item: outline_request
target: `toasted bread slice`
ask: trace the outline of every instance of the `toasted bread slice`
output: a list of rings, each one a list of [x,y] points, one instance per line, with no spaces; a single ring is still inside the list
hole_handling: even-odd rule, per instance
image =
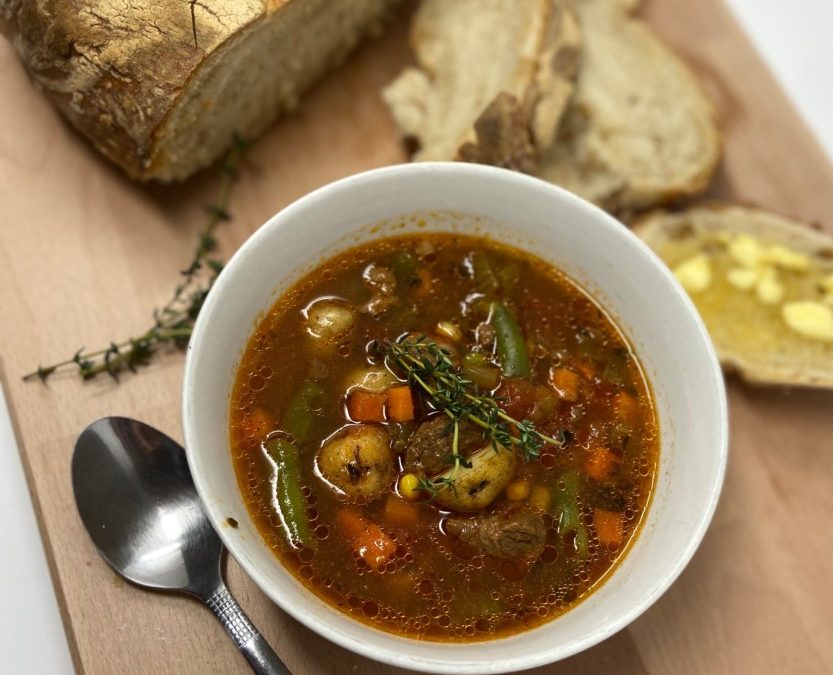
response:
[[[493,107],[483,125],[493,130],[496,124],[510,124],[509,132],[525,134],[532,148],[548,147],[553,141],[558,123],[572,92],[580,49],[580,35],[577,20],[565,0],[424,0],[414,18],[410,38],[418,66],[405,69],[383,92],[401,133],[419,144],[414,160],[451,160],[459,157],[461,147],[467,143],[467,159],[480,160],[472,146],[481,142],[474,129],[475,122],[502,94],[509,95]],[[522,138],[511,144],[514,148],[525,146]],[[494,147],[485,150],[485,156],[494,156]],[[523,125],[518,126],[518,112],[523,114]]]
[[[739,373],[749,382],[826,387],[833,387],[833,237],[795,221],[758,208],[720,204],[711,204],[676,213],[656,212],[639,219],[633,230],[668,264],[688,290],[708,329],[724,366]]]
[[[628,12],[639,4],[628,0],[576,0],[575,4],[582,27],[583,41],[582,61],[575,93],[562,122],[556,143],[541,157],[539,175],[615,212],[626,212],[648,208],[700,192],[708,185],[719,161],[720,147],[715,111],[690,71],[655,35],[645,23],[630,16]]]

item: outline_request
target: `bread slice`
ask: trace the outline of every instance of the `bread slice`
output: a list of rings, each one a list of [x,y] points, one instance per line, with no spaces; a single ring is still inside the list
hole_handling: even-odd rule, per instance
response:
[[[451,160],[457,158],[462,145],[468,144],[468,158],[476,159],[478,142],[492,143],[478,138],[474,128],[475,122],[502,93],[508,95],[487,114],[486,127],[509,123],[507,134],[518,134],[518,114],[524,122],[519,129],[534,148],[541,149],[552,143],[559,120],[572,92],[580,46],[580,34],[575,16],[564,0],[423,0],[413,20],[410,38],[418,66],[406,68],[382,93],[402,134],[417,141],[419,147],[414,160]],[[525,145],[522,138],[511,144],[517,147]],[[493,155],[495,147],[485,152]]]
[[[826,387],[833,387],[833,237],[795,221],[758,208],[723,204],[710,204],[679,212],[656,212],[639,219],[633,229],[693,290],[690,294],[710,333],[722,363],[729,369],[738,371],[749,382]],[[709,281],[704,283],[702,266],[703,260],[707,263]],[[701,283],[693,283],[692,271],[696,273]]]
[[[229,0],[219,3],[167,0],[127,2],[96,0],[0,0],[0,21],[34,79],[68,119],[108,157],[136,179],[179,180],[212,163],[229,146],[236,132],[249,139],[261,133],[279,113],[292,109],[303,91],[344,57],[397,0]]]
[[[645,23],[630,16],[627,11],[639,5],[631,0],[575,0],[583,36],[583,54],[575,95],[562,123],[557,140],[541,158],[539,176],[562,186],[614,212],[626,212],[648,208],[699,192],[707,186],[718,164],[720,147],[715,111],[688,68],[659,40]]]

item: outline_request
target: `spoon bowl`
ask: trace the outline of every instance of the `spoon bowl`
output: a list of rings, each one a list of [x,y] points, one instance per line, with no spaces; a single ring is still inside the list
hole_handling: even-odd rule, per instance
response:
[[[181,592],[197,597],[209,606],[229,633],[255,672],[265,674],[290,673],[254,627],[225,587],[222,577],[223,545],[204,512],[190,474],[184,449],[172,439],[150,426],[129,418],[109,417],[93,422],[78,438],[72,460],[72,483],[79,514],[98,552],[118,574],[137,585],[156,590]]]

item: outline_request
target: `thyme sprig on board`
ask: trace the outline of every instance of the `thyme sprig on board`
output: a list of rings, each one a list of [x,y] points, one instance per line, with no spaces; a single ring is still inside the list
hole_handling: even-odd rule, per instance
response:
[[[135,373],[138,367],[148,365],[156,353],[164,346],[185,347],[192,334],[194,323],[213,284],[223,267],[223,262],[214,256],[217,246],[215,231],[220,224],[230,219],[228,208],[232,187],[237,176],[239,163],[248,143],[236,136],[233,143],[221,166],[221,175],[216,202],[207,208],[208,218],[202,230],[191,262],[181,273],[181,279],[167,303],[153,312],[153,324],[142,334],[119,341],[111,341],[108,346],[93,350],[79,349],[71,358],[46,366],[41,366],[22,377],[26,381],[38,379],[44,382],[57,371],[74,368],[84,380],[91,379],[104,372],[117,380],[124,369]]]
[[[422,390],[434,408],[445,413],[450,419],[453,426],[452,453],[448,456],[454,465],[449,475],[431,479],[423,477],[419,480],[421,488],[433,495],[446,484],[454,490],[454,478],[461,467],[466,467],[471,465],[458,451],[459,425],[464,419],[482,428],[484,438],[490,441],[495,450],[513,448],[529,460],[537,458],[545,444],[560,448],[565,444],[564,439],[549,436],[539,431],[530,420],[517,420],[504,411],[496,398],[478,392],[477,387],[460,373],[447,352],[433,341],[423,336],[416,339],[405,336],[394,341],[389,341],[380,347],[386,365],[392,372],[403,375],[411,385]]]

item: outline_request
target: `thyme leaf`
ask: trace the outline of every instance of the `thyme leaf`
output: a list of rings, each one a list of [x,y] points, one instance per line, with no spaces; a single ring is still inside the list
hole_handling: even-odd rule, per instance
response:
[[[159,350],[166,346],[184,348],[190,339],[195,321],[213,284],[223,267],[223,262],[212,255],[217,247],[216,228],[231,217],[228,208],[232,187],[237,175],[239,162],[249,145],[242,139],[236,136],[233,144],[222,164],[220,181],[216,202],[207,208],[207,221],[198,237],[198,242],[191,261],[187,267],[180,272],[181,278],[167,303],[152,312],[153,324],[141,335],[118,341],[111,341],[107,347],[89,351],[82,347],[71,358],[46,366],[41,366],[22,377],[24,381],[39,380],[45,383],[54,373],[74,367],[82,379],[89,380],[104,372],[118,382],[120,374],[126,370],[135,373],[139,367],[148,365]]]

